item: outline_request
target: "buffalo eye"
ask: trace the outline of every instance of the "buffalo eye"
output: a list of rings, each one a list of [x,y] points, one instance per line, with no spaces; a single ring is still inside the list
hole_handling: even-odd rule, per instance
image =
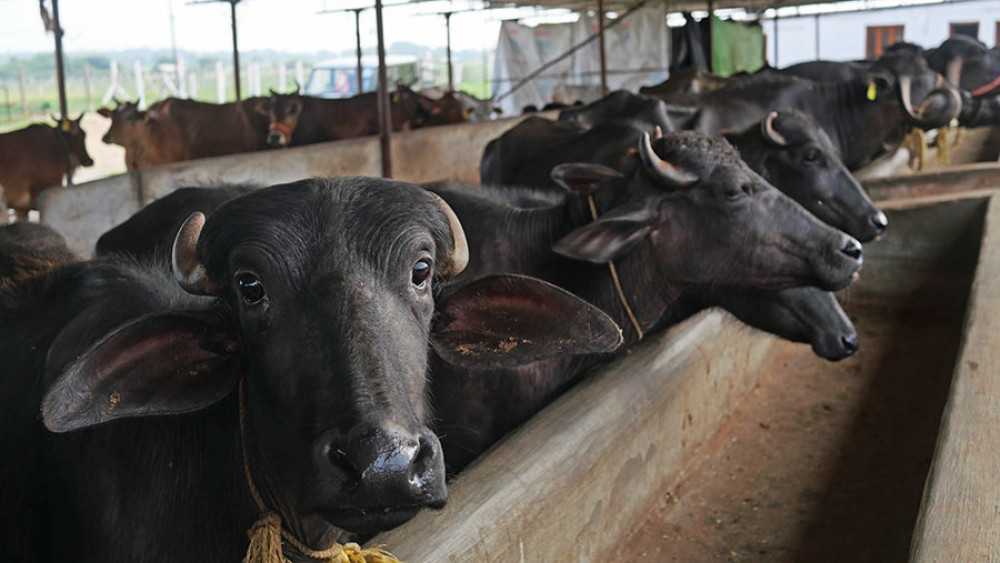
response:
[[[240,295],[244,302],[250,305],[256,304],[262,301],[266,295],[263,285],[258,277],[250,273],[242,273],[237,275],[236,282]]]
[[[810,148],[812,149],[807,150],[804,156],[804,161],[810,163],[818,163],[821,158],[821,154],[819,150],[814,148]]]
[[[432,266],[429,259],[424,258],[417,261],[413,266],[411,274],[411,283],[418,288],[423,288],[426,284],[432,273]]]

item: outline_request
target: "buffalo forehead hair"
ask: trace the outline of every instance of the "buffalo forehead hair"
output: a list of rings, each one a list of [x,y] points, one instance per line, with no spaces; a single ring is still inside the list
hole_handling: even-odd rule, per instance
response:
[[[693,131],[682,131],[668,134],[655,143],[654,148],[661,157],[671,163],[703,174],[721,166],[741,166],[742,162],[739,153],[722,137],[711,136]]]
[[[451,249],[451,238],[447,220],[427,192],[413,185],[371,178],[349,177],[333,179],[316,178],[266,188],[235,199],[221,206],[209,219],[199,241],[198,252],[212,278],[222,279],[228,266],[228,255],[238,244],[255,243],[274,250],[291,270],[291,275],[301,278],[312,268],[315,257],[333,252],[350,252],[361,257],[388,257],[393,251],[393,243],[406,233],[422,226],[430,231],[437,249]]]

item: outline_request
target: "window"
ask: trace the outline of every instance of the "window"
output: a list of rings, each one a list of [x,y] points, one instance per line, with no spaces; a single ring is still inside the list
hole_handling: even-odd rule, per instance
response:
[[[867,58],[871,60],[879,58],[887,47],[898,42],[903,41],[904,26],[899,25],[895,26],[871,26],[867,27],[867,43],[866,48]]]
[[[978,39],[979,26],[979,22],[962,22],[958,23],[950,23],[950,36],[963,35]]]
[[[995,34],[995,45],[996,47],[1000,47],[1000,21],[996,21]]]

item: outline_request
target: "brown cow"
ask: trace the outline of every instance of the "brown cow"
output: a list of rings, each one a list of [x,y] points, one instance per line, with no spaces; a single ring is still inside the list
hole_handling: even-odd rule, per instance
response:
[[[186,99],[168,98],[151,105],[146,112],[139,111],[136,104],[128,102],[113,109],[102,108],[99,113],[112,119],[112,126],[104,138],[104,142],[122,145],[126,150],[126,164],[129,169],[141,169],[174,162],[261,150],[266,147],[264,140],[268,122],[253,109],[263,98],[253,98],[239,102],[215,104]]]
[[[156,160],[150,149],[155,145],[149,140],[148,129],[144,124],[146,113],[139,110],[137,102],[126,102],[122,103],[115,99],[115,107],[111,109],[101,107],[96,112],[112,121],[110,127],[101,140],[107,144],[116,144],[124,147],[126,166],[129,170],[140,169],[157,164],[149,160]]]
[[[328,99],[300,95],[297,91],[290,94],[281,94],[271,91],[271,97],[257,104],[258,111],[269,118],[267,145],[274,147],[296,146],[376,134],[379,130],[377,96],[374,91],[343,99]],[[432,117],[433,101],[400,84],[390,97],[392,125],[394,131],[421,127]]]
[[[4,187],[7,202],[17,213],[20,218],[26,218],[37,194],[47,188],[60,185],[64,176],[71,176],[76,167],[93,165],[93,161],[87,152],[85,144],[85,133],[80,126],[82,114],[76,120],[63,120],[58,127],[41,124],[33,124],[25,128],[0,135],[0,186]]]

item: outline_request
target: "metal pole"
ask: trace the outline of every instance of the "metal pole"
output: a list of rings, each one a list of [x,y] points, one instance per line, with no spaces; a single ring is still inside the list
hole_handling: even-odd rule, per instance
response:
[[[60,21],[59,10],[59,0],[52,0],[55,43],[56,68],[60,114],[62,119],[69,119],[68,113],[65,84],[65,74],[62,39],[63,32]]]
[[[356,54],[357,64],[356,68],[357,94],[364,93],[363,76],[362,51],[360,28],[360,22],[361,8],[353,10],[355,14],[356,48]]]
[[[707,6],[708,10],[708,14],[707,18],[708,22],[708,31],[707,35],[708,39],[707,43],[708,59],[708,68],[709,72],[714,72],[714,56],[713,35],[714,13],[714,0],[708,0]]]
[[[777,6],[775,9],[774,20],[774,68],[780,68],[779,57],[779,14]]]
[[[607,77],[607,64],[606,55],[605,32],[605,23],[604,0],[597,0],[598,29],[599,51],[600,77],[601,81],[602,95],[607,95],[609,91]]]
[[[392,178],[391,151],[391,109],[388,91],[385,52],[382,7],[382,0],[375,0],[377,41],[378,71],[378,100],[382,177],[387,178]]]
[[[236,7],[239,0],[229,0],[231,11],[232,44],[233,54],[234,73],[235,89],[235,95],[236,101],[241,101],[240,68],[237,30]]]
[[[820,14],[816,13],[814,17],[815,27],[815,56],[816,60],[821,60],[820,34]]]
[[[444,14],[446,26],[446,47],[447,67],[448,91],[454,91],[453,62],[451,40],[451,22],[450,24],[452,13],[448,12]]]

